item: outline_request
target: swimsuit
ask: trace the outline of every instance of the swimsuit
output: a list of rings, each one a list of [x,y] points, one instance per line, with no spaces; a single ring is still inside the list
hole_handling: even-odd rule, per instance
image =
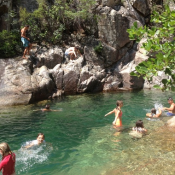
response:
[[[65,52],[65,57],[66,55],[69,59],[70,57],[68,48]]]
[[[5,175],[13,175],[11,174],[15,173],[15,154],[13,153],[11,154],[6,155],[8,156],[4,156],[3,160],[0,162],[0,172],[3,168],[2,174]]]
[[[167,114],[166,112],[167,116],[175,116],[175,114],[173,113],[167,112]]]
[[[30,42],[25,38],[21,37],[21,42],[22,40],[23,45],[25,48],[29,46]]]
[[[138,127],[133,127],[132,130],[134,131],[141,132],[145,132],[144,128]]]
[[[115,123],[113,122],[114,125],[118,127],[121,127],[122,125],[122,120],[121,119],[122,115],[122,111],[120,111],[119,115]],[[114,121],[115,121],[115,120],[114,119]]]

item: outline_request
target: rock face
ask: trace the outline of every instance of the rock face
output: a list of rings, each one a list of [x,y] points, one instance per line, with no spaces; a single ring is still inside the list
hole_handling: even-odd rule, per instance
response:
[[[50,95],[51,95],[54,88],[54,84],[50,77],[49,78],[49,73],[48,69],[44,66],[40,68],[35,69],[35,70],[32,75],[30,70],[31,64],[31,62],[26,60],[18,61],[12,60],[8,59],[10,60],[0,60],[1,69],[0,82],[0,97],[1,95],[0,104],[3,105],[11,105],[28,104],[32,102],[45,99]]]
[[[12,8],[12,0],[0,0],[0,31],[5,30],[10,30],[10,22],[7,21],[7,19],[9,16],[9,12]]]
[[[140,26],[145,25],[145,19],[149,14],[149,7],[146,0],[134,0],[130,1],[110,0],[97,0],[97,6],[94,8],[99,15],[96,25],[90,27],[98,30],[93,33],[98,33],[98,37],[88,36],[82,36],[82,38],[72,40],[71,46],[77,44],[81,46],[81,50],[84,52],[83,57],[79,57],[73,61],[68,60],[64,55],[65,48],[62,48],[58,46],[53,46],[49,48],[41,48],[28,60],[21,60],[23,58],[0,60],[0,94],[2,98],[0,100],[0,105],[13,105],[26,104],[52,97],[58,97],[63,94],[72,94],[88,92],[113,91],[140,89],[147,86],[143,79],[130,76],[130,74],[140,62],[147,59],[141,46],[141,44],[138,45],[129,40],[127,29],[131,27],[135,21]],[[31,12],[39,7],[36,0],[32,0],[29,5],[26,0],[25,2],[22,0],[23,4],[21,5]]]

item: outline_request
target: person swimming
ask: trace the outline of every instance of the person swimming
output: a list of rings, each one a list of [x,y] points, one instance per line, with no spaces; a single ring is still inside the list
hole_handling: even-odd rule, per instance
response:
[[[32,111],[40,111],[40,110],[44,112],[45,111],[62,111],[62,109],[56,110],[54,110],[50,109],[50,105],[47,104],[45,107],[46,108],[35,110]]]
[[[117,101],[116,104],[117,105],[115,109],[106,114],[105,117],[108,115],[111,115],[109,114],[115,113],[115,118],[113,122],[113,125],[116,127],[121,127],[122,125],[122,121],[121,116],[122,118],[122,113],[121,109],[123,106],[123,102],[121,101]]]
[[[144,128],[143,121],[142,120],[138,120],[136,123],[135,127],[132,128],[132,131],[136,131],[142,133],[144,133],[148,131]]]
[[[24,148],[28,148],[27,149],[32,147],[36,145],[42,145],[40,144],[45,143],[45,135],[42,133],[38,133],[37,139],[32,141],[32,142],[24,147]]]
[[[143,135],[146,134],[147,130],[144,128],[143,121],[142,120],[138,120],[135,125],[136,126],[131,129],[133,130],[129,132],[129,135],[133,137],[131,138],[138,138],[136,139],[142,138]]]
[[[162,112],[162,111],[159,107],[158,112],[156,115],[156,110],[157,109],[153,108],[151,109],[151,113],[146,113],[146,116],[150,118],[157,118],[161,116]]]

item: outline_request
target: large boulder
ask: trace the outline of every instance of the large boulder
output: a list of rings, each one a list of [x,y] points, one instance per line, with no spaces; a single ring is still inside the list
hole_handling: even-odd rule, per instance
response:
[[[1,95],[0,101],[0,105],[3,106],[11,105],[28,104],[31,98],[32,94],[29,90],[28,92],[28,88],[30,88],[30,81],[31,77],[30,72],[28,68],[29,65],[24,61],[20,62],[16,62],[10,59],[9,60],[5,60],[1,59],[0,62],[1,67],[0,82],[0,97]]]
[[[51,96],[55,88],[55,85],[51,78],[49,74],[49,71],[46,66],[42,66],[41,68],[36,68],[31,76],[31,86],[30,90],[32,93],[32,97],[30,102],[38,101],[41,100],[46,99],[50,96]]]
[[[150,10],[149,5],[147,1],[148,0],[132,0],[132,2],[130,3],[132,3],[134,8],[138,11],[145,16],[149,15],[150,14]]]
[[[52,80],[49,75],[49,72],[45,66],[35,69],[33,73],[32,72],[30,68],[31,66],[31,62],[26,60],[20,60],[18,61],[13,59],[5,60],[1,59],[0,62],[1,67],[0,82],[0,97],[1,95],[0,104],[1,106],[6,105],[4,106],[11,105],[28,104],[35,101],[46,99],[51,94],[54,89],[54,84]]]
[[[48,48],[50,49],[44,48],[40,49],[37,53],[36,55],[37,63],[37,67],[40,67],[44,65],[48,68],[50,69],[54,68],[57,64],[61,64],[63,60],[64,53],[63,53],[62,49],[58,48],[60,47],[54,46],[56,47]]]
[[[12,9],[12,0],[0,0],[0,31],[5,30],[10,30],[10,24],[9,20],[7,20],[9,17],[9,13]]]
[[[103,91],[115,91],[119,90],[120,87],[122,82],[122,76],[118,73],[114,73],[114,75],[109,75],[106,79],[103,89]]]

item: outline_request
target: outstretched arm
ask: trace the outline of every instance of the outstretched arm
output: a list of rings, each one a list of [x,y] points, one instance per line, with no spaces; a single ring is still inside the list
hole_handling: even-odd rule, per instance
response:
[[[146,113],[146,116],[151,118],[152,117],[151,113]]]
[[[113,109],[112,111],[111,111],[105,115],[105,118],[108,114],[109,115],[115,112]]]
[[[27,149],[33,146],[35,144],[32,143],[24,147],[25,148]]]
[[[59,110],[49,110],[52,111],[63,111],[61,109]]]
[[[165,107],[164,106],[163,110],[173,111],[174,109],[174,104],[172,104],[169,108]]]
[[[159,107],[158,111],[159,109],[159,113],[154,116],[157,117],[157,118],[161,116],[162,112],[162,111]]]

